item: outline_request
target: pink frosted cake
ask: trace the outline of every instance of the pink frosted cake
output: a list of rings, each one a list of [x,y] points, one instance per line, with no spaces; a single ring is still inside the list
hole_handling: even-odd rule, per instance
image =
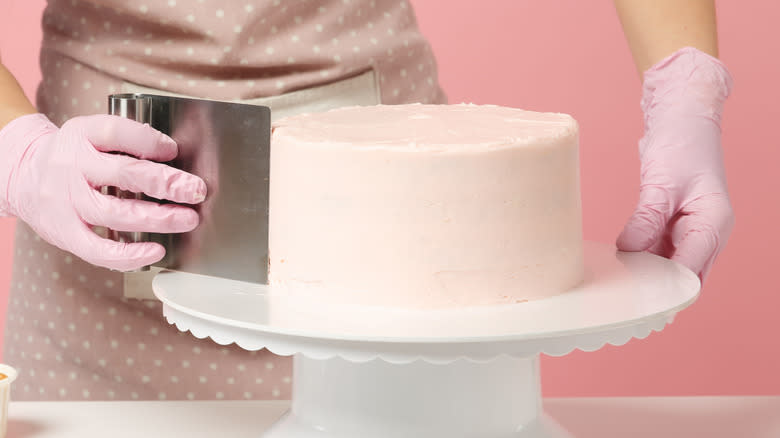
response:
[[[323,113],[296,116],[278,121],[272,134],[269,253],[270,261],[269,279],[272,292],[310,299],[365,305],[423,309],[514,303],[559,294],[579,284],[584,276],[578,155],[578,125],[572,117],[563,114],[539,113],[503,107],[463,105],[411,105],[344,108]]]

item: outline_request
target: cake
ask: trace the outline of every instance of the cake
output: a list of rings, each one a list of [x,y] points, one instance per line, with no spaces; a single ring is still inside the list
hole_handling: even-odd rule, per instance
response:
[[[308,301],[414,309],[433,309],[506,304],[548,297],[570,290],[584,279],[577,122],[569,115],[485,105],[408,105],[341,108],[322,113],[297,115],[278,121],[273,128],[271,146],[269,249],[269,283],[272,294],[304,298]]]

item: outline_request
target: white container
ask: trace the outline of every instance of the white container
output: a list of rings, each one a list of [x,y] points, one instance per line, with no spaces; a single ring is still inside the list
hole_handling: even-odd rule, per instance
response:
[[[8,407],[10,400],[10,391],[11,385],[18,375],[17,371],[13,368],[4,364],[0,364],[0,371],[5,377],[0,379],[0,438],[5,438],[6,436],[8,419]]]

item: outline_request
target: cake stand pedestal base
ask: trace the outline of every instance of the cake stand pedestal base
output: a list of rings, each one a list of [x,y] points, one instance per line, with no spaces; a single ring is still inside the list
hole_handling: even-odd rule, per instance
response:
[[[542,411],[541,391],[538,356],[519,358],[502,356],[486,362],[478,362],[462,359],[446,364],[434,364],[422,361],[405,364],[394,364],[378,359],[363,363],[351,362],[337,357],[324,360],[309,359],[300,354],[294,356],[294,383],[291,409],[273,428],[264,434],[263,438],[302,438],[403,437],[452,438],[458,437],[503,438],[573,438]]]

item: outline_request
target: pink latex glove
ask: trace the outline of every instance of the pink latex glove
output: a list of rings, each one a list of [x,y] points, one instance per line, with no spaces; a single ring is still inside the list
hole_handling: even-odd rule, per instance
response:
[[[198,225],[198,214],[190,207],[174,205],[162,205],[151,202],[111,197],[99,193],[100,186],[115,186],[125,190],[144,193],[155,198],[196,205],[205,199],[206,184],[199,178],[166,165],[145,160],[166,161],[173,159],[178,153],[177,146],[172,139],[148,126],[118,116],[100,115],[72,118],[59,129],[42,114],[33,114],[16,118],[0,131],[0,209],[25,221],[46,241],[95,265],[122,271],[133,270],[160,260],[164,255],[164,248],[156,243],[120,243],[102,238],[93,232],[91,226],[102,226],[121,231],[136,231],[174,233],[190,231]],[[128,155],[112,154],[108,152],[121,152]]]
[[[641,106],[645,115],[645,133],[639,143],[641,166],[641,182],[638,206],[617,240],[618,249],[626,251],[640,251],[647,250],[685,265],[704,279],[718,254],[725,246],[734,224],[734,215],[728,194],[721,144],[721,117],[724,102],[730,92],[732,80],[724,65],[719,60],[693,48],[683,48],[649,69],[645,74]]]

